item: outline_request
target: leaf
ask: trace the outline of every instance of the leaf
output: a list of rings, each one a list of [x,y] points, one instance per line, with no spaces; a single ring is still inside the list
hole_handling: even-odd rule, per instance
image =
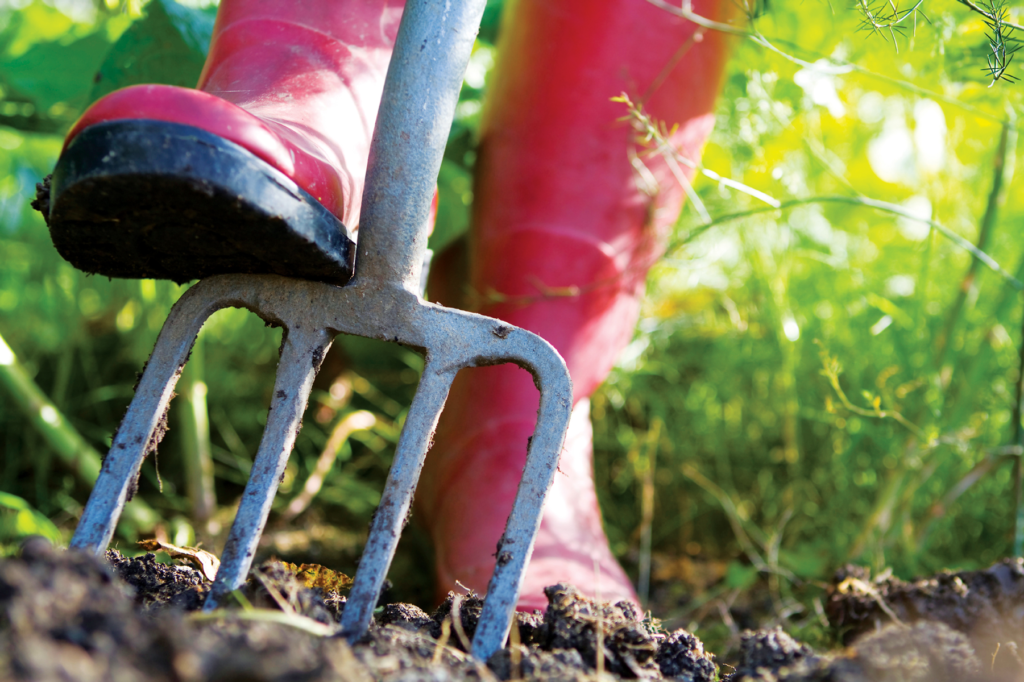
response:
[[[487,0],[481,22],[478,38],[486,41],[492,44],[496,44],[500,29],[505,4],[505,0]]]
[[[449,245],[468,231],[469,221],[469,206],[472,202],[472,176],[467,170],[446,158],[442,163],[437,183],[438,191],[438,200],[437,217],[433,232],[429,238],[429,245],[436,255],[441,252]]]
[[[0,35],[0,48],[8,58],[19,56],[38,43],[58,40],[66,37],[74,28],[74,22],[60,11],[41,2],[35,2],[22,9],[11,14],[9,22]]]
[[[305,564],[298,565],[285,562],[280,562],[308,588],[319,588],[326,592],[336,592],[340,594],[347,592],[351,587],[353,579],[346,575],[316,564]]]
[[[186,547],[180,547],[154,539],[137,541],[138,546],[148,551],[163,551],[173,558],[186,561],[201,571],[206,579],[212,582],[216,577],[220,564],[219,559],[213,554],[201,549]]]
[[[737,561],[731,561],[726,569],[725,580],[728,587],[732,589],[746,590],[753,586],[758,577],[758,570],[756,567],[743,564]]]
[[[797,576],[806,580],[824,580],[828,578],[829,563],[827,558],[828,544],[826,543],[821,547],[809,544],[800,546],[791,551],[780,550],[780,562]]]
[[[36,535],[43,536],[55,544],[61,544],[63,540],[57,527],[44,515],[22,498],[6,492],[0,492],[0,507],[14,513],[0,513],[0,540],[5,541]]]
[[[76,110],[84,105],[91,86],[93,77],[109,46],[105,32],[96,32],[67,44],[58,41],[37,43],[20,56],[4,61],[0,67],[0,80],[14,93],[32,102],[41,113],[48,113],[56,104],[66,104]]]
[[[196,85],[203,67],[213,31],[214,14],[210,11],[185,7],[172,0],[153,0],[147,7],[146,16],[134,23],[111,48],[100,66],[90,96],[92,102],[115,90],[132,85],[153,83],[192,87]]]

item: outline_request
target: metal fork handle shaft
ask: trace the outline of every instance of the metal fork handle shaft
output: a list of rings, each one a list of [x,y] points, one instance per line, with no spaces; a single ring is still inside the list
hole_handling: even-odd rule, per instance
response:
[[[461,85],[487,0],[409,0],[406,4],[389,68],[372,140],[362,204],[356,259],[356,280],[365,284],[372,282],[397,284],[417,294],[429,230],[428,218],[442,158],[449,135]]]

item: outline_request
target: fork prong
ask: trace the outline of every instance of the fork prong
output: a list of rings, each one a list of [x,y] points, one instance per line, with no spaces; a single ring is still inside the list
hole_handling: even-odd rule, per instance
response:
[[[133,482],[136,478],[157,426],[166,413],[174,388],[200,329],[211,313],[219,307],[217,303],[203,296],[200,287],[194,287],[176,303],[162,329],[133,399],[119,427],[71,542],[69,546],[98,554],[103,552],[109,544]]]
[[[540,338],[521,330],[515,330],[509,340],[521,350],[520,361],[528,365],[535,378],[540,394],[540,402],[537,425],[529,446],[526,462],[511,512],[498,548],[497,559],[473,641],[472,655],[480,661],[487,661],[493,653],[503,647],[511,624],[514,611],[540,522],[543,503],[552,484],[564,442],[572,407],[572,384],[566,366],[555,350]]]
[[[403,428],[381,500],[373,519],[369,536],[342,616],[342,632],[351,642],[360,639],[367,630],[384,581],[408,515],[429,445],[456,371],[440,367],[441,363],[428,361]]]
[[[333,337],[323,330],[289,329],[285,336],[266,427],[244,492],[224,549],[215,582],[204,604],[204,610],[209,611],[217,607],[226,595],[242,585],[247,576],[282,476],[299,430],[315,376]]]

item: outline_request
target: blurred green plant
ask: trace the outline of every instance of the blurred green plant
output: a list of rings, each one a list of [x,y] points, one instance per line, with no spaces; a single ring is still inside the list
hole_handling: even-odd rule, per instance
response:
[[[1024,253],[1016,228],[1022,209],[1016,182],[1018,92],[951,64],[948,56],[976,48],[986,23],[974,17],[931,16],[893,58],[854,35],[859,13],[774,5],[771,11],[743,32],[725,84],[716,129],[692,184],[703,206],[684,209],[666,259],[652,273],[645,313],[631,351],[593,401],[599,492],[616,550],[642,564],[645,480],[654,479],[652,602],[678,604],[674,612],[660,614],[685,626],[717,609],[736,614],[755,607],[798,627],[819,623],[823,582],[847,560],[890,567],[904,577],[948,567],[979,567],[1013,552],[1020,455],[1021,281]],[[660,153],[662,122],[644,121],[625,95],[624,113],[644,135],[648,153]],[[662,422],[654,475],[627,460]],[[693,564],[710,566],[722,579],[709,589],[694,589]],[[737,558],[759,576],[752,590],[735,563]],[[1018,68],[1007,58],[1001,79]]]
[[[41,536],[55,544],[60,544],[62,540],[62,535],[56,526],[45,516],[33,508],[24,499],[8,493],[0,492],[0,543],[3,543],[4,553],[8,552],[10,547],[16,547],[18,543],[28,537],[35,536]]]
[[[159,83],[193,88],[198,81],[211,40],[216,6],[200,9],[187,7],[171,0],[152,0],[147,6],[145,16],[135,21],[108,50],[93,80],[94,84],[90,92],[89,101],[94,101],[117,89],[137,84]]]

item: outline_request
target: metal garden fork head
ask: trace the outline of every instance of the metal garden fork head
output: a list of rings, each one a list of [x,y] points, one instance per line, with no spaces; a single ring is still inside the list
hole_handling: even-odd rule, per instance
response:
[[[344,287],[267,275],[223,275],[204,279],[182,296],[169,315],[70,545],[101,553],[110,540],[129,491],[201,326],[213,312],[226,307],[242,307],[285,329],[282,352],[265,432],[221,559],[221,567],[204,608],[212,609],[245,581],[296,436],[316,372],[336,333],[347,333],[404,344],[426,353],[425,367],[398,444],[395,457],[343,615],[342,633],[354,641],[366,632],[400,535],[439,415],[456,372],[467,367],[513,362],[532,372],[541,394],[538,422],[473,643],[473,655],[484,661],[504,644],[539,523],[542,504],[553,479],[571,411],[572,389],[566,366],[555,350],[538,336],[493,319],[428,303],[419,296],[428,214],[463,75],[486,0],[408,0],[389,69],[372,144],[353,280]]]

